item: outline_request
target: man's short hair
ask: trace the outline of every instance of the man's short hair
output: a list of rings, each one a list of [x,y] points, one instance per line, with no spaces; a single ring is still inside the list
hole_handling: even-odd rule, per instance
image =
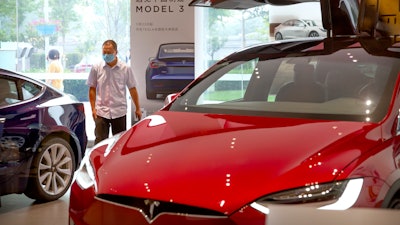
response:
[[[111,44],[116,51],[117,51],[117,43],[113,40],[109,39],[111,40],[107,40],[103,43],[102,47],[103,46],[107,44]]]

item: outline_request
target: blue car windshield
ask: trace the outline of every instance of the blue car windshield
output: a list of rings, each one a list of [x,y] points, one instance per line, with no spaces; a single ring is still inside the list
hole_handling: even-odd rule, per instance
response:
[[[292,57],[283,57],[263,59],[261,55],[242,61],[228,60],[224,63],[220,63],[219,68],[207,73],[184,92],[178,98],[170,107],[170,111],[178,111],[259,116],[274,116],[283,117],[375,122],[380,121],[387,113],[399,69],[398,59],[384,56],[374,56],[369,54],[362,48],[349,48],[326,55],[308,55]]]
[[[177,58],[194,58],[194,44],[184,43],[181,44],[179,43],[175,44],[169,44],[161,45],[159,51],[158,55],[158,59]]]

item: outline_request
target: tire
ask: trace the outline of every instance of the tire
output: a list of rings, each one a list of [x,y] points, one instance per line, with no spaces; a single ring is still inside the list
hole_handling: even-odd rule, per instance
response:
[[[278,33],[275,34],[275,40],[283,40],[283,38],[282,34],[278,32]]]
[[[390,203],[388,208],[393,209],[400,209],[400,197],[394,197],[394,199],[392,199]]]
[[[314,31],[312,31],[309,33],[309,37],[319,37],[319,36],[318,32]]]
[[[149,99],[156,99],[157,97],[157,93],[154,92],[151,87],[150,80],[146,77],[146,98]],[[148,74],[148,72],[146,72],[146,76],[150,76]]]
[[[33,160],[32,166],[27,188],[24,194],[30,198],[45,202],[56,200],[65,194],[70,187],[75,169],[75,156],[69,143],[63,139],[59,138],[52,138],[42,143],[36,155]]]

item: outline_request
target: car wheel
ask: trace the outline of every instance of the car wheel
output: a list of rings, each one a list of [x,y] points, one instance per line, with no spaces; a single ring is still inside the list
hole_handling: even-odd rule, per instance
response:
[[[400,198],[399,193],[398,195],[393,198],[395,199],[392,199],[390,203],[388,208],[393,209],[400,209]]]
[[[42,143],[40,148],[40,152],[37,153],[33,160],[30,177],[28,181],[28,186],[25,195],[33,199],[41,201],[52,201],[57,199],[64,195],[69,188],[70,187],[75,169],[75,157],[69,143],[63,139],[59,138],[53,138]]]
[[[319,37],[319,36],[318,32],[314,31],[312,31],[309,33],[309,37]]]
[[[282,34],[278,32],[278,33],[275,34],[275,40],[283,40],[283,38]]]

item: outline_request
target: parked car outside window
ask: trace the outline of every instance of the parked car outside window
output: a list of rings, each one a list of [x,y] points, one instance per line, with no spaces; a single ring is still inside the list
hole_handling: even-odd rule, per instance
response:
[[[74,66],[74,67],[73,71],[76,73],[89,73],[93,65],[94,64],[100,62],[101,59],[102,61],[101,57],[96,56],[92,55],[86,55],[88,56],[84,56],[80,62]]]
[[[289,39],[293,38],[316,37],[327,37],[326,30],[320,26],[318,26],[314,20],[293,19],[284,22],[276,27],[275,26],[274,32],[274,36],[276,40]]]

